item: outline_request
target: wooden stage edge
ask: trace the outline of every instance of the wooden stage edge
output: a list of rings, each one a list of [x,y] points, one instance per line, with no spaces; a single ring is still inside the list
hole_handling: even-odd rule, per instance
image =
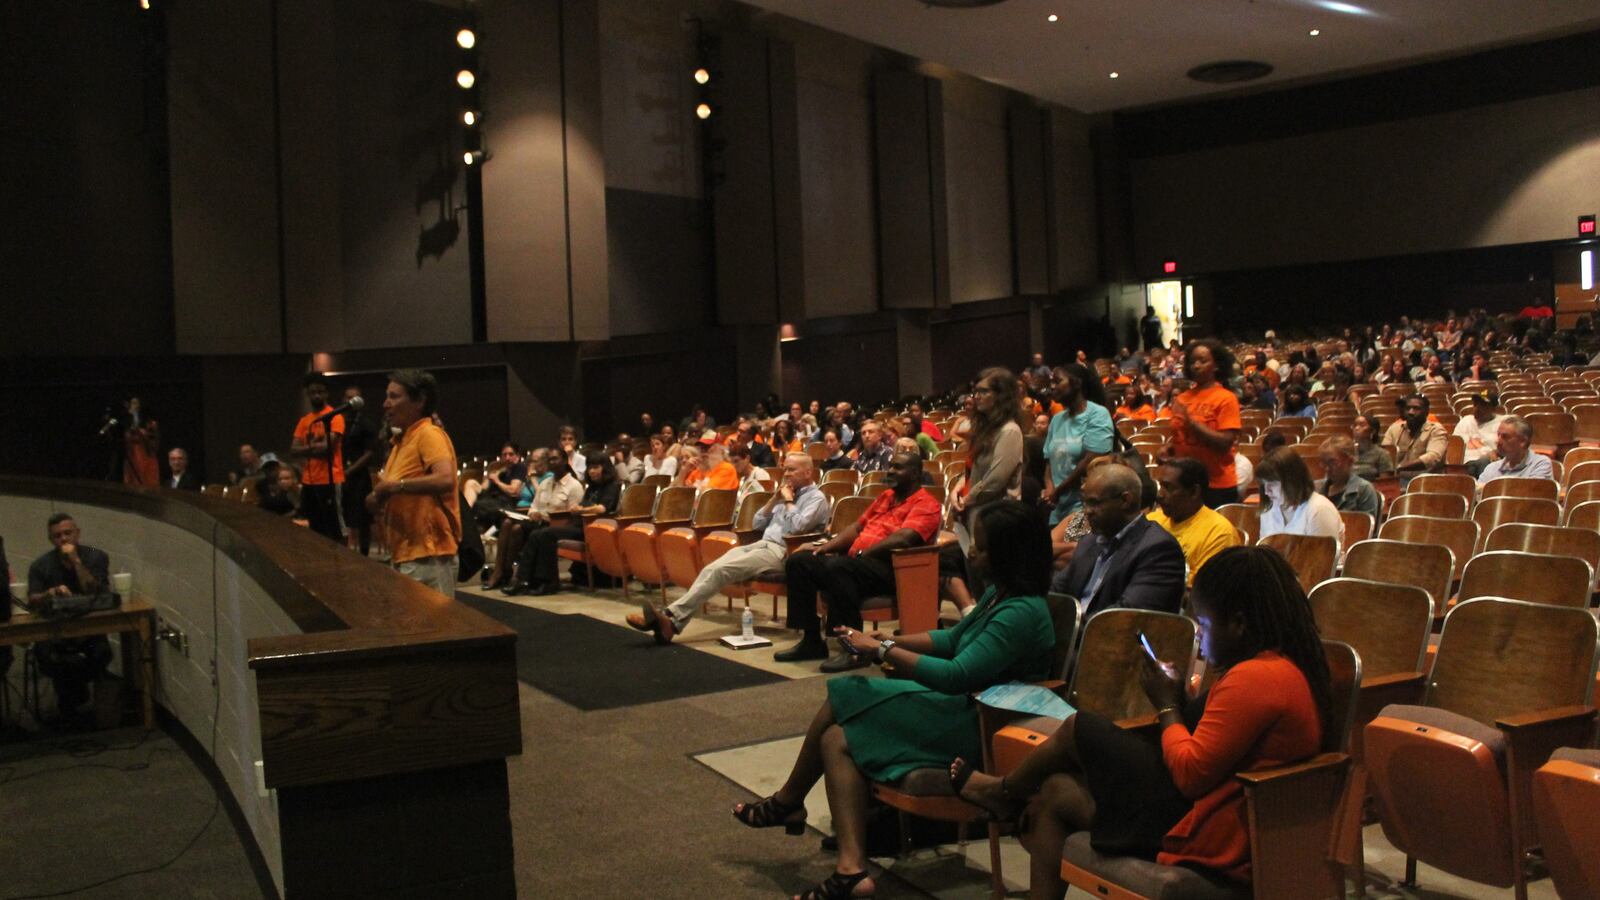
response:
[[[0,496],[48,500],[71,508],[94,507],[129,513],[150,521],[153,529],[176,528],[212,544],[262,589],[302,633],[283,636],[245,636],[248,667],[254,672],[265,784],[277,790],[284,893],[290,898],[336,896],[453,897],[467,883],[480,896],[515,895],[505,758],[522,752],[514,632],[487,617],[305,529],[237,501],[157,488],[134,488],[103,482],[0,476]]]

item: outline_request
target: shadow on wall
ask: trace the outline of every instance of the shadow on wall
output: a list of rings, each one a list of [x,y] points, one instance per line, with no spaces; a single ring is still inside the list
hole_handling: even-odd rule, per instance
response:
[[[423,171],[414,189],[414,210],[420,217],[428,207],[433,209],[434,221],[420,225],[415,253],[416,268],[420,270],[428,257],[438,261],[457,243],[462,229],[460,219],[465,207],[457,205],[453,194],[463,171],[456,134],[459,123],[455,92],[447,87],[454,65],[452,59],[441,53],[440,34],[460,23],[448,15],[444,23],[436,13],[429,10],[403,26],[403,46],[412,63],[405,68],[410,75],[395,87],[394,116],[409,127],[395,147],[399,171]]]

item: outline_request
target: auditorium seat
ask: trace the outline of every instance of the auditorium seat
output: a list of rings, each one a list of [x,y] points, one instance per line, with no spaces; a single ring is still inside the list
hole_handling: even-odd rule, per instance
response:
[[[1348,510],[1339,512],[1344,531],[1343,546],[1348,547],[1355,543],[1369,539],[1374,534],[1376,527],[1374,518],[1370,513]]]
[[[1578,557],[1507,551],[1492,551],[1478,554],[1467,564],[1458,593],[1461,602],[1481,597],[1499,597],[1582,609],[1587,608],[1594,576],[1590,563]]]
[[[1302,589],[1308,592],[1317,584],[1333,576],[1339,557],[1339,543],[1336,538],[1323,535],[1300,535],[1281,533],[1261,538],[1258,544],[1278,552],[1289,564],[1294,571]]]
[[[1480,526],[1480,541],[1478,548],[1482,548],[1482,542],[1493,529],[1505,523],[1519,522],[1554,526],[1560,523],[1560,507],[1552,500],[1503,496],[1484,500],[1474,509],[1472,519]]]
[[[1456,566],[1454,555],[1448,546],[1380,539],[1373,539],[1351,545],[1344,560],[1343,576],[1375,582],[1408,585],[1421,589],[1428,595],[1436,610],[1442,610],[1450,597],[1450,590]]]
[[[1253,504],[1235,503],[1220,505],[1216,511],[1237,528],[1248,536],[1250,545],[1259,541],[1260,531],[1260,516],[1259,507]]]
[[[1416,860],[1467,880],[1514,889],[1519,900],[1526,897],[1525,853],[1538,842],[1531,827],[1529,796],[1532,772],[1545,763],[1554,747],[1585,743],[1592,728],[1597,622],[1587,611],[1487,597],[1462,603],[1447,615],[1422,705],[1392,705],[1365,727],[1365,760],[1378,796],[1383,830],[1390,843],[1407,855],[1406,884],[1416,884]]]
[[[1309,601],[1322,638],[1342,642],[1356,649],[1362,662],[1362,682],[1349,751],[1358,763],[1362,760],[1360,729],[1390,703],[1420,703],[1426,677],[1425,662],[1434,619],[1434,603],[1425,590],[1414,586],[1343,577],[1322,582],[1309,594]]]
[[[1555,479],[1537,478],[1514,478],[1504,477],[1491,480],[1482,486],[1482,500],[1488,500],[1497,497],[1513,497],[1542,499],[1557,502],[1559,484]]]
[[[860,473],[852,468],[842,468],[831,470],[824,473],[821,483],[824,485],[843,482],[853,487],[860,482]]]
[[[1251,882],[1247,885],[1225,880],[1190,867],[1160,865],[1139,858],[1102,855],[1091,846],[1088,832],[1077,832],[1066,840],[1060,876],[1070,885],[1099,897],[1199,900],[1238,900],[1242,898],[1327,897],[1342,895],[1346,869],[1360,866],[1357,805],[1348,801],[1350,757],[1339,751],[1284,766],[1239,773],[1233,776],[1244,785],[1245,819],[1251,850]],[[1339,745],[1346,736],[1362,677],[1360,657],[1346,644],[1324,640],[1333,685],[1334,721],[1340,726]]]
[[[1570,556],[1585,560],[1594,572],[1600,573],[1600,531],[1590,528],[1548,526],[1525,523],[1509,523],[1495,528],[1486,540],[1485,551],[1513,551],[1527,553]],[[1592,582],[1589,589],[1592,595],[1596,587]]]
[[[699,544],[703,536],[717,530],[729,529],[733,524],[736,490],[705,490],[697,498],[689,523],[662,530],[660,524],[655,537],[656,551],[663,572],[669,581],[685,589],[691,586],[703,565],[700,557]]]
[[[836,535],[853,525],[871,504],[872,500],[862,497],[846,496],[833,505],[828,524],[823,532],[788,535],[785,540],[791,553],[795,547],[827,536]],[[777,601],[779,597],[787,597],[787,592],[784,569],[779,568],[762,574],[741,585],[754,593],[766,593],[773,597],[774,618],[777,618]]]
[[[1576,419],[1570,412],[1549,411],[1532,412],[1525,417],[1533,430],[1532,450],[1560,460],[1569,449],[1577,444]]]
[[[1566,511],[1563,524],[1569,527],[1593,530],[1600,530],[1600,499],[1577,503],[1576,505],[1569,504]]]
[[[1411,515],[1391,516],[1379,527],[1379,538],[1425,544],[1438,544],[1448,547],[1452,551],[1454,564],[1453,580],[1459,580],[1467,562],[1476,551],[1479,539],[1479,527],[1476,522],[1465,519],[1452,519]]]
[[[1406,489],[1406,493],[1454,494],[1462,497],[1471,505],[1477,497],[1477,486],[1475,480],[1469,475],[1459,474],[1428,473],[1418,475],[1411,480]]]
[[[612,518],[599,518],[584,524],[584,543],[589,569],[597,569],[621,582],[625,599],[629,594],[629,584],[630,575],[621,552],[619,541],[619,522]],[[590,586],[592,590],[593,582],[591,573]]]
[[[1600,822],[1595,810],[1600,810],[1600,750],[1565,747],[1554,751],[1549,760],[1533,776],[1532,799],[1534,823],[1551,879],[1558,895],[1563,898],[1600,898]]]
[[[855,482],[839,480],[825,482],[818,487],[821,493],[828,498],[830,505],[835,505],[841,500],[855,495],[856,489]]]
[[[1406,492],[1395,498],[1388,512],[1389,517],[1412,516],[1424,516],[1436,518],[1465,519],[1472,504],[1467,498],[1455,493],[1428,493]],[[1426,476],[1419,476],[1417,480]]]

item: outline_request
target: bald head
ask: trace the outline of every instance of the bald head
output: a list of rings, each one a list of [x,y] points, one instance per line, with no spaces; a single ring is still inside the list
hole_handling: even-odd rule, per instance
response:
[[[1119,533],[1141,511],[1142,483],[1139,477],[1132,469],[1120,464],[1103,464],[1091,469],[1082,490],[1082,498],[1089,523],[1095,532],[1109,539]]]

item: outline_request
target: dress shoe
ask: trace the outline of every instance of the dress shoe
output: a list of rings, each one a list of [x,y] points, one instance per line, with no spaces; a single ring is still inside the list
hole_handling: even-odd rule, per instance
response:
[[[533,596],[550,596],[560,593],[560,585],[557,583],[541,582],[530,591]]]
[[[847,671],[868,666],[871,662],[868,658],[842,651],[821,663],[820,670],[825,673],[834,673]]]
[[[815,639],[807,638],[784,650],[778,651],[774,654],[774,660],[781,662],[791,662],[826,659],[829,655],[826,643],[819,638]]]

